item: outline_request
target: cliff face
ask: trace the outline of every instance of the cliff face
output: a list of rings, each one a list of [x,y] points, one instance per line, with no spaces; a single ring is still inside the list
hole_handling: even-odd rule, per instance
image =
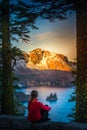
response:
[[[27,61],[26,66],[28,68],[30,68],[44,70],[63,70],[61,71],[65,70],[63,71],[68,71],[72,70],[72,68],[69,64],[69,62],[66,56],[62,55],[63,54],[58,54],[53,52],[45,51],[47,50],[42,50],[39,48],[36,49],[32,51],[28,54],[27,53],[27,57],[25,53],[26,63]]]
[[[73,79],[71,73],[72,68],[71,64],[68,60],[67,57],[61,54],[58,54],[37,48],[29,53],[24,53],[25,58],[25,62],[24,60],[19,60],[17,56],[17,63],[14,67],[15,73],[18,77],[20,81],[19,83],[20,83],[24,86],[58,86],[67,87],[72,85],[70,83]]]

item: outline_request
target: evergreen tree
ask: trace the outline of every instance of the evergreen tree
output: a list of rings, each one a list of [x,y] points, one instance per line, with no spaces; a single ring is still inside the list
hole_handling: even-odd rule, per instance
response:
[[[1,105],[2,113],[5,114],[13,114],[15,113],[14,98],[14,91],[12,75],[11,59],[12,57],[11,52],[12,44],[12,40],[14,40],[18,41],[18,39],[22,39],[20,40],[24,42],[29,42],[29,33],[31,28],[36,29],[38,28],[35,25],[35,19],[36,19],[38,15],[35,11],[33,12],[34,7],[32,6],[30,2],[28,3],[23,2],[22,0],[18,1],[3,0],[1,1],[0,2],[0,36],[1,45],[2,63],[2,77],[1,100]]]
[[[11,62],[11,51],[10,36],[10,26],[9,28],[10,24],[10,11],[9,6],[10,8],[9,1],[10,0],[3,0],[2,3],[2,15],[1,13],[2,20],[1,18],[2,22],[2,62],[3,66],[2,71],[3,69],[2,82],[2,86],[1,101],[2,113],[9,114],[13,114],[14,112],[14,96],[13,92],[12,77]]]
[[[77,18],[76,16],[77,24],[76,25],[77,31],[77,77],[76,92],[76,121],[81,122],[86,122],[87,124],[87,1],[85,0],[84,1],[80,0],[79,1],[79,3],[77,3],[76,14]]]

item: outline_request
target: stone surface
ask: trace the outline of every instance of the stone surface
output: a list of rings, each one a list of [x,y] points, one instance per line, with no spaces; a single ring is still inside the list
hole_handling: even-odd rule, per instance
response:
[[[46,122],[38,123],[33,123],[32,125],[32,129],[35,130],[49,130],[50,125],[54,122],[51,121],[44,121]]]
[[[84,124],[73,122],[68,123],[60,122],[47,121],[40,123],[32,123],[28,121],[26,117],[22,116],[12,116],[4,115],[0,115],[0,130],[87,130],[87,124]]]
[[[5,115],[1,115],[0,118],[0,130],[3,129],[1,130],[5,129],[10,130],[10,129],[17,130],[29,130],[31,126],[31,122],[28,121],[27,118],[26,118],[22,116],[11,116]]]

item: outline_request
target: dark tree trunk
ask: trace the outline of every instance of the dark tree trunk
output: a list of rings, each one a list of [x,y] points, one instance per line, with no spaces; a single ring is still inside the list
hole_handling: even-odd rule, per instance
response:
[[[9,6],[9,2],[11,1],[7,0],[2,0],[2,52],[3,68],[2,84],[2,94],[1,99],[2,113],[5,114],[14,114],[14,95],[13,91],[12,78],[11,62],[11,52],[10,37],[10,17]]]
[[[76,96],[76,121],[79,122],[87,122],[87,4],[86,0],[82,1],[84,0],[79,0],[81,1],[77,4],[79,4],[77,8],[77,81]]]

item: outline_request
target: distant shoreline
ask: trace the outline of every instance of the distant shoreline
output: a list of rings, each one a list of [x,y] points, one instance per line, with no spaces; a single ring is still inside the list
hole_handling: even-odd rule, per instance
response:
[[[41,87],[54,88],[72,88],[77,86],[71,86],[73,85],[69,86],[65,86],[67,87],[63,86],[29,86],[19,87],[19,89],[22,89],[35,87],[38,88],[36,87]]]

